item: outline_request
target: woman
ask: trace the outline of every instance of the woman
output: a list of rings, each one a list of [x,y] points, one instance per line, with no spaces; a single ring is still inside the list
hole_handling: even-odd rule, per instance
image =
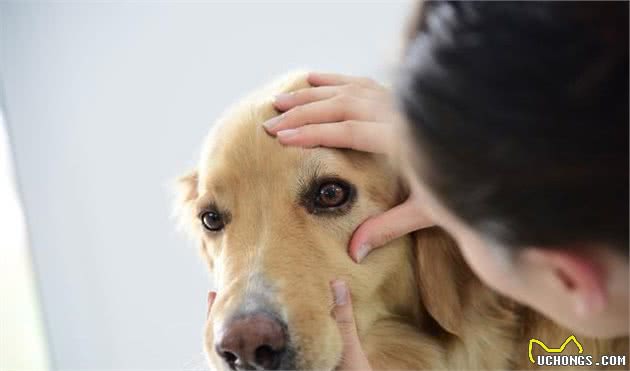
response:
[[[484,282],[499,291],[534,308],[579,334],[603,337],[628,335],[628,3],[426,2],[413,27],[395,90],[396,102],[406,123],[402,129],[392,126],[399,118],[388,91],[368,79],[328,74],[311,74],[310,81],[314,87],[276,98],[276,107],[285,113],[264,125],[283,144],[301,146],[328,146],[394,154],[398,142],[407,150],[396,151],[412,164],[411,197],[401,205],[364,222],[355,232],[348,251],[358,263],[373,249],[408,232],[437,223],[455,236],[468,263]],[[370,369],[356,336],[348,288],[338,280],[332,284],[336,300],[335,314],[346,343],[342,369]]]

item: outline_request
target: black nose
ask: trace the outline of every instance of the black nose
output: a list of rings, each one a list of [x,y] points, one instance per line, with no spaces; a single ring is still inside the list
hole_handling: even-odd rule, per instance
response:
[[[235,318],[227,324],[224,331],[216,341],[216,352],[227,362],[231,369],[251,369],[278,370],[286,353],[287,341],[286,327],[280,321],[265,313],[254,313]]]

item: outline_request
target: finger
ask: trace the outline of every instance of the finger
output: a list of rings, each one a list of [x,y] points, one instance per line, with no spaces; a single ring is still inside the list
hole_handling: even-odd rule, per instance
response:
[[[361,86],[373,88],[377,87],[382,90],[382,86],[377,83],[373,80],[365,77],[360,77],[344,75],[340,74],[311,72],[306,80],[313,86],[321,86],[340,85],[355,84]]]
[[[333,280],[331,285],[335,302],[335,307],[332,311],[340,332],[343,344],[343,353],[341,363],[336,370],[370,370],[370,366],[361,346],[358,336],[352,306],[350,294],[346,283],[340,280]]]
[[[331,98],[338,94],[338,87],[326,86],[319,87],[315,87],[302,89],[293,92],[280,94],[276,96],[273,104],[276,109],[282,112],[286,111],[294,107],[314,102]]]
[[[331,123],[325,123],[313,125],[306,125],[299,128],[279,131],[277,134],[278,139],[282,144],[294,146],[309,147],[321,146],[337,148],[345,148],[376,153],[383,153],[387,152],[391,149],[394,138],[393,130],[385,124],[372,122],[367,122],[350,120],[341,122]]]
[[[378,90],[370,89],[356,85],[346,85],[342,86],[324,86],[312,87],[301,89],[291,92],[278,94],[274,100],[274,107],[281,112],[287,111],[297,106],[304,105],[310,103],[327,99],[337,96],[344,95],[362,99],[385,100],[387,96],[383,97],[383,93]]]
[[[207,318],[209,317],[211,309],[216,297],[216,292],[212,291],[210,291],[208,292],[207,303]]]
[[[378,117],[377,107],[371,102],[364,100],[346,96],[339,96],[298,106],[286,112],[267,121],[263,125],[270,134],[275,134],[277,131],[298,127],[309,124],[314,124],[343,121],[348,119],[359,120],[368,120],[371,118]]]
[[[359,264],[371,251],[382,246],[395,239],[419,229],[435,225],[422,211],[418,202],[415,198],[409,198],[407,201],[381,214],[372,217],[363,222],[354,233],[349,246],[349,255]]]

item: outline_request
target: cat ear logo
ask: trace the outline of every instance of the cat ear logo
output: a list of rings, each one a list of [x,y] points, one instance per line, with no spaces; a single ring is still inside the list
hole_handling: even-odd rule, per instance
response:
[[[559,353],[563,352],[567,345],[572,341],[574,342],[578,349],[579,354],[583,353],[583,348],[579,341],[576,339],[575,335],[570,335],[559,348],[550,348],[540,340],[532,338],[529,342],[528,351],[530,361],[535,364],[534,358],[532,354],[533,344],[535,343],[541,346],[545,352],[550,353]]]

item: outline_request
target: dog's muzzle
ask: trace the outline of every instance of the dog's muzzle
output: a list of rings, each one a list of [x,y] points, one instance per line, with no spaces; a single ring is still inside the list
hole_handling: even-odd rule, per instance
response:
[[[215,343],[215,351],[232,370],[270,370],[293,369],[293,353],[290,346],[288,333],[286,324],[273,315],[262,311],[256,311],[234,317],[225,324]]]

